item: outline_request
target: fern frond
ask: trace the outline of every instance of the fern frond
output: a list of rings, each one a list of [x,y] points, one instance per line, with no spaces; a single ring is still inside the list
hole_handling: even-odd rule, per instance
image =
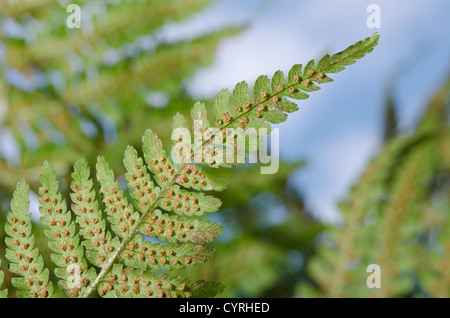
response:
[[[9,236],[5,238],[6,248],[6,258],[11,262],[9,270],[14,273],[22,277],[12,279],[12,285],[19,289],[16,296],[21,297],[43,298],[52,297],[54,291],[53,285],[49,280],[49,270],[44,267],[43,259],[39,252],[38,248],[34,248],[35,240],[32,231],[31,216],[28,212],[29,206],[28,195],[29,197],[29,188],[26,182],[23,180],[18,183],[11,202],[11,211],[7,215],[7,221],[5,225],[5,232]],[[3,279],[3,271],[0,275],[0,284]],[[5,290],[1,294],[6,295]]]
[[[72,297],[78,297],[82,295],[84,290],[96,278],[96,273],[94,268],[89,268],[84,256],[84,249],[80,242],[80,238],[77,232],[76,225],[71,217],[71,213],[67,210],[67,206],[59,190],[59,183],[54,168],[47,162],[45,162],[39,179],[41,184],[39,191],[40,196],[39,201],[40,205],[40,211],[42,215],[41,222],[45,228],[44,233],[49,240],[49,247],[54,253],[51,254],[52,261],[59,267],[55,269],[55,273],[60,279],[59,284],[64,291]]]
[[[119,265],[115,265],[108,276],[102,282],[99,287],[99,294],[104,297],[146,297],[169,298],[179,298],[177,297],[187,298],[191,297],[196,298],[213,297],[223,291],[224,285],[216,283],[200,281],[192,282],[187,279],[183,279],[179,277],[171,277],[166,274],[158,274],[149,270],[144,271],[130,268]]]
[[[431,199],[422,206],[421,217],[419,221],[422,226],[422,235],[434,238],[428,242],[429,245],[422,249],[417,255],[417,262],[421,268],[418,275],[426,292],[433,297],[448,298],[450,294],[450,277],[448,269],[450,265],[450,237],[448,229],[450,225],[450,220],[448,212],[450,209],[450,184],[449,180],[450,172],[450,129],[447,118],[449,108],[447,99],[449,88],[448,83],[434,97],[425,115],[425,120],[422,120],[420,127],[423,130],[427,130],[436,131],[436,137],[434,142],[435,160],[435,164],[437,168],[436,179],[432,186]]]
[[[450,275],[448,269],[450,266],[450,234],[448,230],[450,223],[450,219],[447,212],[450,211],[450,204],[448,199],[450,196],[450,186],[447,185],[447,188],[442,190],[441,198],[434,201],[424,208],[423,215],[428,217],[421,221],[427,226],[427,233],[435,233],[435,245],[430,252],[426,254],[422,252],[417,255],[418,261],[421,266],[421,270],[419,276],[427,293],[433,297],[444,298],[448,298],[450,294]],[[450,143],[450,133],[448,139]]]
[[[145,213],[150,205],[156,205],[165,210],[183,216],[200,216],[207,212],[215,212],[220,205],[220,200],[203,194],[181,189],[179,185],[172,185],[167,189],[165,197],[156,202],[160,196],[161,188],[155,186],[142,159],[138,156],[137,151],[130,145],[126,150],[124,156],[124,165],[127,170],[126,176],[131,193],[134,199],[134,205],[140,211]],[[199,261],[205,261],[212,255],[213,250],[199,245],[185,244],[181,246],[161,246],[143,241],[141,236],[135,236],[130,242],[127,249],[120,255],[125,265],[135,264],[142,269],[148,266],[155,268],[172,269],[187,265],[192,265]],[[177,233],[173,230],[176,222],[179,231],[184,227],[190,232],[194,227],[188,223],[183,225],[177,216],[167,216],[166,220],[170,222],[166,225],[163,217],[156,221],[157,227],[156,232],[166,232],[169,240],[174,242],[178,239],[182,240],[186,236],[181,230]],[[164,186],[162,174],[163,169],[170,175],[170,160],[162,148],[159,152],[159,163],[164,166],[160,170],[158,166],[153,169],[157,172],[153,177],[159,181],[159,185]],[[149,227],[144,226],[144,232],[152,232]],[[168,255],[163,251],[169,247]],[[167,231],[161,230],[164,226],[169,229]],[[148,220],[152,219],[153,213]],[[144,154],[149,154],[147,150]],[[152,164],[152,158],[149,163]]]
[[[211,282],[189,280],[155,273],[159,271],[169,271],[207,261],[214,254],[214,249],[203,245],[218,236],[223,228],[218,224],[200,218],[206,214],[217,211],[222,201],[205,191],[223,191],[227,185],[226,181],[207,172],[206,167],[234,167],[250,152],[259,148],[259,136],[270,134],[271,124],[280,123],[286,120],[287,114],[298,109],[297,105],[288,99],[306,99],[309,93],[320,88],[316,85],[332,81],[326,74],[340,71],[371,51],[378,42],[379,37],[377,32],[371,37],[359,42],[340,53],[322,58],[316,65],[312,60],[303,69],[299,64],[292,67],[287,79],[280,70],[270,79],[266,76],[260,76],[256,81],[251,94],[245,82],[237,83],[232,97],[227,90],[222,90],[214,101],[215,127],[211,127],[205,105],[197,102],[191,112],[192,125],[180,114],[176,114],[173,121],[174,132],[180,129],[194,132],[194,147],[184,135],[172,134],[175,144],[170,155],[166,153],[158,136],[150,129],[146,130],[142,139],[143,160],[138,154],[137,150],[130,146],[125,151],[123,161],[126,171],[125,175],[132,200],[128,199],[126,190],[121,189],[112,168],[102,156],[97,157],[96,171],[106,219],[104,219],[95,195],[87,161],[80,158],[74,165],[71,199],[73,203],[72,210],[76,216],[74,221],[61,195],[55,171],[48,162],[44,163],[40,177],[39,200],[45,234],[53,251],[51,259],[58,267],[55,272],[64,291],[71,297],[89,297],[96,289],[102,297],[132,297],[136,296],[177,297],[212,297],[223,291],[223,285]],[[162,244],[146,241],[141,234],[169,242]],[[101,271],[97,273],[93,267],[89,268],[85,257]],[[75,274],[80,281],[74,285],[72,279]],[[184,160],[175,160],[181,153]],[[198,148],[203,155],[196,157]],[[111,233],[107,230],[109,222]],[[80,230],[77,235],[77,223]]]
[[[205,8],[212,1],[208,0],[188,0],[181,3],[176,0],[166,0],[161,2],[155,1],[136,1],[132,4],[119,2],[112,5],[113,1],[97,1],[98,5],[107,10],[107,18],[93,21],[96,32],[84,33],[71,33],[69,37],[66,32],[55,32],[60,29],[60,20],[64,21],[65,11],[56,6],[44,3],[38,5],[47,14],[38,18],[50,22],[57,21],[57,25],[42,32],[54,32],[54,37],[42,36],[41,40],[28,44],[28,50],[22,51],[26,58],[25,61],[40,61],[40,65],[51,65],[69,73],[70,69],[63,57],[79,49],[84,43],[96,43],[96,51],[102,54],[92,54],[89,59],[89,63],[101,64],[103,53],[109,49],[119,47],[125,42],[130,43],[158,28],[165,22],[170,11],[170,18],[174,20],[181,20],[196,12]],[[17,5],[5,5],[2,9],[6,15],[15,18],[24,14],[31,14],[30,10],[23,9],[26,5],[17,3]],[[61,19],[51,19],[47,16],[59,14]],[[19,63],[16,67],[23,68]],[[129,20],[135,21],[130,25]],[[17,48],[13,53],[18,54]],[[19,61],[23,63],[23,58]]]
[[[90,178],[90,169],[87,162],[84,158],[79,158],[74,165],[74,171],[72,175],[73,180],[71,186],[72,191],[71,195],[72,205],[72,210],[76,216],[76,222],[80,228],[80,235],[83,240],[82,243],[86,250],[86,258],[94,265],[101,268],[105,265],[107,260],[118,247],[120,243],[117,237],[113,237],[106,229],[106,221],[103,217],[102,210],[99,209],[98,204],[93,186],[93,182]]]
[[[162,189],[173,179],[173,183],[175,183],[186,188],[191,188],[200,191],[208,191],[212,190],[217,191],[222,191],[226,188],[227,182],[223,179],[214,177],[210,174],[202,170],[199,166],[192,164],[187,164],[178,172],[178,168],[167,155],[163,148],[161,141],[155,133],[151,130],[147,128],[142,139],[143,145],[144,158],[150,171],[155,175],[158,176],[155,180]]]

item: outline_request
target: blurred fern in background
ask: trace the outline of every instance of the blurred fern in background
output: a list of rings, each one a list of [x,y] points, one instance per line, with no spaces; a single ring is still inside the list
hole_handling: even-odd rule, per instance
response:
[[[73,162],[82,154],[93,167],[99,153],[105,156],[117,176],[123,175],[125,171],[122,164],[123,152],[127,145],[133,145],[139,149],[142,133],[151,126],[163,140],[170,140],[172,118],[175,113],[189,114],[194,101],[185,93],[184,84],[199,68],[209,65],[221,40],[239,33],[244,27],[230,26],[189,36],[169,37],[164,28],[187,20],[212,5],[214,0],[76,1],[82,9],[82,29],[70,29],[66,27],[68,1],[35,0],[21,0],[20,3],[5,0],[1,3],[0,66],[2,73],[0,80],[0,137],[2,145],[0,152],[0,255],[4,255],[4,226],[9,205],[16,183],[23,178],[30,184],[30,191],[38,192],[40,169],[45,159],[51,162],[59,177],[62,191],[67,200]],[[275,228],[301,223],[304,218],[311,226],[311,233],[316,233],[322,226],[303,214],[302,201],[297,192],[289,189],[287,179],[290,173],[301,166],[301,162],[281,163],[279,173],[272,175],[255,175],[257,167],[244,167],[226,172],[232,191],[222,194],[228,213],[223,221],[237,225],[236,240],[225,241],[220,249],[242,246],[256,257],[238,264],[241,278],[223,272],[215,275],[230,287],[226,295],[258,296],[279,283],[287,283],[297,271],[290,262],[280,264],[279,259],[293,253],[298,257],[299,251],[295,244],[280,245],[259,241],[269,230],[275,238]],[[271,193],[273,199],[266,207],[267,211],[276,206],[286,209],[290,212],[275,225],[267,228],[267,221],[247,202],[261,192]],[[36,222],[32,227],[36,242],[54,281],[54,268],[42,229]],[[4,284],[12,291],[9,272],[5,270],[6,276]],[[266,264],[260,271],[253,271],[261,263]],[[221,271],[221,265],[216,263],[210,266]],[[295,236],[296,230],[291,228],[289,235]]]

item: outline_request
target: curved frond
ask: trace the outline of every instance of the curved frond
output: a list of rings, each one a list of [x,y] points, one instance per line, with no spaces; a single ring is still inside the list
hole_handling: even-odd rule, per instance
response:
[[[7,222],[5,225],[5,231],[7,235],[5,239],[6,247],[6,258],[11,262],[8,270],[20,276],[12,279],[12,285],[19,289],[17,293],[17,297],[44,298],[52,297],[54,291],[52,282],[49,281],[49,270],[45,268],[43,259],[35,245],[35,240],[32,231],[31,216],[29,213],[29,203],[28,199],[29,193],[29,185],[23,180],[18,183],[11,202],[11,210],[7,215]],[[0,275],[0,284],[3,279],[3,271]],[[4,290],[1,294],[5,294]]]

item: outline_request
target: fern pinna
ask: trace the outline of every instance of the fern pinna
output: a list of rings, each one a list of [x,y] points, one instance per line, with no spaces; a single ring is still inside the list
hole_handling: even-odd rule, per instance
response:
[[[215,97],[213,126],[211,125],[205,104],[196,103],[191,111],[192,124],[178,113],[173,120],[174,145],[171,156],[167,154],[156,134],[148,128],[143,137],[142,159],[137,150],[130,146],[125,151],[123,163],[126,169],[126,178],[131,198],[121,189],[108,162],[102,157],[98,157],[96,168],[100,197],[95,191],[90,168],[83,157],[75,163],[72,175],[70,211],[60,192],[56,172],[48,162],[44,163],[40,177],[39,199],[41,219],[52,252],[51,259],[56,264],[55,274],[59,279],[58,284],[69,297],[89,297],[96,292],[103,297],[214,297],[223,291],[223,284],[206,281],[192,281],[186,278],[170,276],[170,271],[207,261],[215,251],[207,245],[222,233],[223,226],[202,218],[205,214],[217,211],[221,205],[220,200],[211,195],[209,191],[224,191],[227,181],[215,177],[201,166],[220,167],[233,167],[245,161],[246,154],[259,148],[259,136],[270,133],[270,124],[285,122],[288,113],[298,110],[298,106],[289,99],[307,99],[308,93],[321,88],[316,85],[333,81],[327,74],[339,72],[374,49],[379,39],[379,33],[375,34],[334,55],[325,55],[317,64],[312,60],[304,66],[294,64],[286,79],[282,71],[277,71],[271,79],[263,75],[257,79],[251,95],[246,82],[237,83],[232,95],[224,89]],[[54,295],[54,287],[34,242],[28,210],[28,185],[22,180],[17,185],[6,225],[6,257],[11,263],[9,269],[21,277],[13,278],[12,284],[19,289],[18,297],[50,297]],[[153,243],[143,237],[158,238],[162,243]],[[186,136],[186,132],[194,132],[194,142],[191,146],[190,135]]]

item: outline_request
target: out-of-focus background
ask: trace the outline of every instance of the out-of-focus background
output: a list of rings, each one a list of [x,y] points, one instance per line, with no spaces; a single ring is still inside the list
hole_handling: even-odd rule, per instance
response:
[[[308,267],[309,261],[313,264],[326,253],[317,247],[318,241],[327,241],[327,234],[347,223],[337,202],[348,199],[351,187],[356,184],[371,160],[396,136],[412,134],[424,118],[431,101],[444,92],[450,69],[450,3],[446,1],[331,1],[272,0],[100,1],[4,0],[0,6],[1,31],[0,40],[0,223],[4,221],[12,192],[18,180],[25,178],[36,192],[40,168],[44,160],[49,160],[61,177],[62,189],[67,191],[73,162],[82,154],[94,166],[97,155],[104,155],[119,176],[124,171],[121,163],[124,149],[127,144],[140,148],[140,138],[146,128],[153,128],[168,145],[172,117],[177,111],[187,114],[195,101],[200,100],[210,103],[221,88],[231,89],[242,80],[252,83],[262,74],[272,75],[276,70],[288,71],[291,66],[337,52],[379,31],[380,43],[373,52],[333,77],[334,81],[299,103],[300,110],[290,115],[287,121],[279,125],[281,166],[277,175],[260,175],[258,166],[217,172],[231,181],[228,189],[220,195],[224,203],[221,211],[209,217],[227,227],[215,244],[218,252],[212,261],[191,270],[191,275],[223,282],[229,286],[223,295],[233,297],[285,297],[319,295],[365,295],[358,288],[350,287],[342,292],[328,293],[318,271]],[[412,278],[399,290],[385,295],[434,295]],[[81,29],[68,29],[64,23],[69,15],[65,9],[71,2],[81,6]],[[371,8],[374,3],[379,8],[380,28],[370,28]],[[31,193],[33,219],[39,218],[36,195]],[[333,270],[344,265],[325,256]],[[445,190],[438,201],[449,202]],[[444,215],[448,214],[448,204],[444,205]],[[444,97],[436,103],[447,103]]]

